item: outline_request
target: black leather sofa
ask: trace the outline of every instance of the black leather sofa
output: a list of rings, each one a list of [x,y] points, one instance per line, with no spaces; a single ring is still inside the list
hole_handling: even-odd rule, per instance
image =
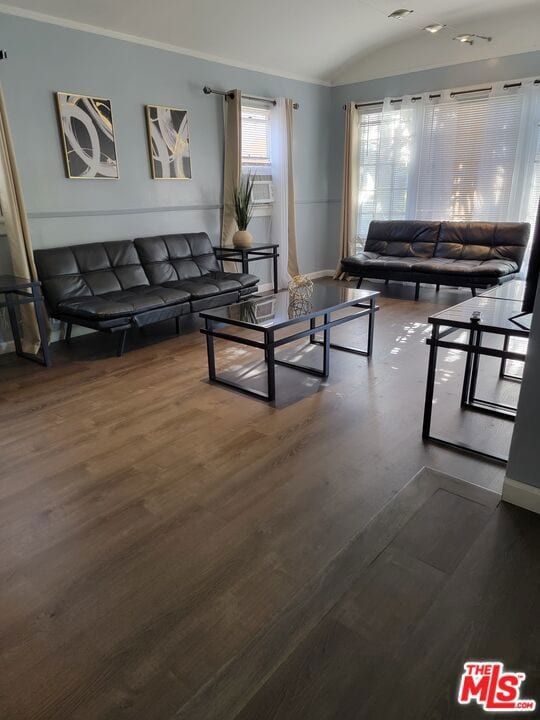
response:
[[[476,288],[484,288],[505,282],[515,276],[520,270],[529,236],[530,228],[529,223],[449,222],[417,221],[372,221],[369,228],[364,251],[356,255],[344,258],[340,264],[345,275],[359,277],[358,288],[364,278],[368,278],[415,282],[416,286],[415,299],[419,297],[420,283],[443,285],[471,287],[474,296]]]
[[[50,316],[67,323],[66,338],[70,338],[72,325],[79,325],[101,331],[118,334],[117,354],[122,355],[127,330],[175,318],[178,333],[180,316],[205,309],[234,303],[257,290],[258,278],[254,275],[221,271],[209,238],[205,233],[190,233],[140,238],[133,240],[104,242],[36,250],[34,254],[37,270]]]

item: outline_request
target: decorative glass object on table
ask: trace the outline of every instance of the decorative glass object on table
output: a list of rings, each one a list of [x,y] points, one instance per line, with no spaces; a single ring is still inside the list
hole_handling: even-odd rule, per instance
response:
[[[312,309],[311,297],[313,293],[313,282],[307,275],[297,275],[288,283],[289,299],[289,317],[298,317],[308,312]]]

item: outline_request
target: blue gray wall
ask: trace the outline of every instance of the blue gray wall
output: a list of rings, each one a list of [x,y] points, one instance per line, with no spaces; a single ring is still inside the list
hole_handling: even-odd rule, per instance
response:
[[[328,233],[327,136],[331,98],[327,87],[256,73],[153,48],[0,13],[0,47],[8,48],[9,61],[0,63],[0,80],[4,90],[35,248],[168,232],[206,230],[214,243],[219,243],[220,207],[222,192],[223,127],[222,98],[201,93],[205,83],[220,89],[241,88],[244,92],[267,96],[289,96],[301,104],[295,115],[294,155],[296,187],[298,248],[301,271],[308,272],[330,268],[335,256],[335,238]],[[119,180],[67,180],[65,176],[57,122],[54,92],[61,90],[111,98],[120,174]],[[188,108],[193,176],[192,181],[156,182],[150,178],[144,111],[145,103]],[[252,229],[256,239],[267,239],[269,220],[256,217]]]
[[[0,47],[8,47],[9,61],[0,63],[0,81],[4,89],[31,226],[34,247],[134,237],[138,235],[206,229],[215,244],[219,241],[222,187],[223,121],[221,97],[202,95],[205,83],[221,89],[239,87],[249,94],[292,97],[301,104],[295,115],[295,166],[298,246],[301,271],[310,272],[334,267],[337,259],[343,142],[343,103],[349,100],[365,101],[443,88],[533,75],[540,72],[540,52],[469,63],[331,88],[271,76],[114,39],[0,13]],[[120,180],[66,180],[57,122],[54,94],[58,89],[111,98],[119,162]],[[144,113],[146,102],[183,107],[189,110],[193,180],[184,182],[161,182],[150,179]],[[269,220],[256,218],[252,229],[257,239],[267,239]],[[0,250],[0,270],[5,269],[7,255]],[[261,271],[262,280],[268,280],[267,272]]]
[[[511,445],[509,462],[507,468],[507,477],[515,481],[540,488],[540,452],[538,444],[540,429],[540,291],[536,296],[535,308],[522,384],[520,391],[517,416]]]

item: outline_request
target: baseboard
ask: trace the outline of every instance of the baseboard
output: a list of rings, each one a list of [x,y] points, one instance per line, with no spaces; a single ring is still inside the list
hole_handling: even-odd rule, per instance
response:
[[[507,502],[536,513],[540,515],[540,487],[538,487],[515,481],[506,477],[503,484],[502,499]]]
[[[11,353],[15,352],[15,348],[13,339],[10,341],[4,342],[0,342],[0,354],[4,354]]]
[[[305,273],[306,276],[311,279],[316,279],[329,276],[333,278],[335,271],[330,269],[324,270],[316,271],[309,273]],[[258,292],[267,292],[273,290],[273,283],[263,283],[258,285]]]
[[[307,277],[311,279],[317,279],[323,277],[331,276],[331,277],[335,274],[335,270],[329,269],[325,269],[327,270],[322,270],[309,273],[306,273]]]

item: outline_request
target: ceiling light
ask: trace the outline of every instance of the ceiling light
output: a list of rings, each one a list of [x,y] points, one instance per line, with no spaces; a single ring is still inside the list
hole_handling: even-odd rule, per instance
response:
[[[407,9],[401,8],[403,9],[398,9],[389,14],[388,17],[394,19],[401,19],[406,16],[412,13],[414,11],[412,10]]]
[[[463,34],[455,37],[453,39],[462,43],[473,45],[475,38],[484,40],[488,42],[492,42],[492,37],[485,36],[474,34]]]
[[[433,23],[423,28],[423,30],[424,30],[430,33],[434,34],[438,32],[443,29],[447,25],[437,23]]]

